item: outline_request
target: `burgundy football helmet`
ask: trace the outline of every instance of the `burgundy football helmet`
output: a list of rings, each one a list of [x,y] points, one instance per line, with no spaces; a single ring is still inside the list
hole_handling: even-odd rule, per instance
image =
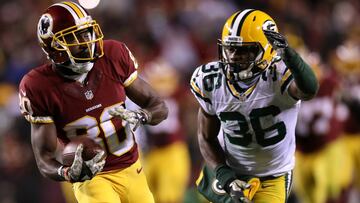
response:
[[[88,14],[86,10],[76,3],[68,1],[68,2],[56,3],[47,8],[43,15],[40,18],[37,29],[37,35],[41,47],[51,61],[57,64],[67,64],[70,69],[77,73],[85,73],[89,71],[85,65],[104,55],[103,48],[103,34],[97,22]]]

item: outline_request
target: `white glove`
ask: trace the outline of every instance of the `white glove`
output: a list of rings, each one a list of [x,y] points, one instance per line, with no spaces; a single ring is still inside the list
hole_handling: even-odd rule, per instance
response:
[[[243,190],[248,189],[252,186],[251,185],[243,181],[236,179],[237,180],[233,180],[229,185],[229,193],[234,203],[251,203],[251,201],[247,198],[244,195]]]
[[[134,126],[133,128],[133,132],[134,131],[138,128],[140,124],[144,124],[148,122],[150,119],[150,115],[146,110],[142,109],[141,109],[134,111],[125,109],[123,106],[117,106],[119,107],[115,107],[109,110],[108,111],[109,114],[115,117],[119,117],[123,120],[128,122]]]
[[[84,161],[82,157],[83,148],[83,144],[79,144],[75,152],[75,155],[74,160],[71,166],[70,167],[66,167],[62,166],[58,169],[58,174],[64,178],[66,180],[72,182],[83,182],[83,181],[92,179],[96,174],[102,170],[105,164],[105,151],[103,150],[98,150],[96,155],[91,159],[87,161]]]

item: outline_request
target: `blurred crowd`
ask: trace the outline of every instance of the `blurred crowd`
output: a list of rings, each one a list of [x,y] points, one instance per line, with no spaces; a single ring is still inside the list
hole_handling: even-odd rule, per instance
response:
[[[240,1],[232,0],[103,0],[96,8],[88,11],[99,23],[106,38],[119,40],[126,43],[140,64],[140,75],[146,79],[165,97],[173,117],[166,125],[157,129],[145,129],[140,138],[144,156],[170,143],[184,143],[183,158],[188,167],[182,175],[186,175],[186,186],[182,195],[184,202],[195,202],[196,194],[192,191],[202,163],[202,159],[197,145],[196,130],[196,118],[198,106],[190,92],[189,79],[194,69],[201,64],[217,59],[217,40],[221,35],[222,27],[228,17],[237,10],[252,8],[263,10],[273,17],[281,32],[286,35],[290,44],[300,52],[317,73],[321,86],[318,96],[314,100],[303,103],[298,122],[297,134],[298,140],[297,167],[295,171],[294,193],[291,202],[319,203],[326,202],[359,203],[360,173],[360,52],[360,2],[356,0],[294,0],[290,1],[282,0],[267,1],[263,0]],[[58,183],[42,178],[36,167],[31,148],[29,124],[21,117],[18,107],[17,87],[23,75],[46,60],[45,55],[37,44],[36,28],[39,17],[48,6],[57,1],[51,0],[13,0],[0,3],[0,180],[0,202],[8,203],[23,202],[55,202],[64,203],[65,199]],[[166,143],[152,143],[152,136],[172,137]],[[167,161],[168,165],[176,164],[176,159]]]

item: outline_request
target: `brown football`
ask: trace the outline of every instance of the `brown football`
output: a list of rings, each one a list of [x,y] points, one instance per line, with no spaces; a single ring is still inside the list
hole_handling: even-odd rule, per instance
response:
[[[70,142],[66,144],[63,150],[62,157],[63,165],[67,166],[71,166],[73,162],[75,156],[75,152],[77,148],[77,147],[81,142],[83,145],[82,159],[86,161],[92,159],[96,154],[98,149],[99,150],[103,150],[101,146],[98,144],[92,139],[86,136],[80,136],[78,137],[72,138]]]

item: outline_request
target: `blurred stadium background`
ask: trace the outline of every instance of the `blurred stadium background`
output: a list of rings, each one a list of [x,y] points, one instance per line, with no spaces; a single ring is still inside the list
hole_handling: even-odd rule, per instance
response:
[[[192,72],[198,65],[217,59],[217,41],[226,18],[238,9],[255,8],[265,11],[275,19],[282,33],[286,34],[291,45],[296,48],[316,70],[321,81],[322,89],[317,102],[305,104],[299,119],[299,141],[298,164],[300,168],[296,169],[295,176],[310,177],[302,182],[295,182],[294,194],[289,202],[336,202],[353,203],[360,202],[359,196],[360,134],[359,104],[360,98],[360,2],[356,0],[288,0],[250,0],[246,1],[226,0],[103,0],[97,7],[88,11],[98,21],[107,39],[115,39],[125,42],[138,60],[143,74],[165,97],[172,97],[171,108],[175,108],[179,119],[166,126],[182,132],[173,139],[184,141],[190,153],[190,170],[183,202],[194,202],[199,201],[192,189],[202,163],[202,159],[197,146],[196,129],[196,115],[198,106],[190,92],[188,84]],[[57,1],[43,0],[18,0],[6,1],[2,0],[0,6],[0,198],[0,202],[5,203],[30,202],[39,203],[65,203],[65,198],[58,183],[43,178],[37,170],[32,153],[30,139],[30,127],[20,114],[18,106],[17,86],[24,74],[41,63],[46,59],[37,43],[36,27],[39,16],[48,6]],[[141,145],[144,155],[153,149],[147,143],[146,135],[140,135]],[[144,134],[163,132],[163,130],[147,130]],[[164,74],[164,79],[155,77]],[[336,142],[335,147],[328,147]],[[320,136],[319,140],[312,136]],[[301,169],[301,165],[309,170]],[[309,114],[317,112],[315,116]],[[170,165],[176,163],[169,161]]]

